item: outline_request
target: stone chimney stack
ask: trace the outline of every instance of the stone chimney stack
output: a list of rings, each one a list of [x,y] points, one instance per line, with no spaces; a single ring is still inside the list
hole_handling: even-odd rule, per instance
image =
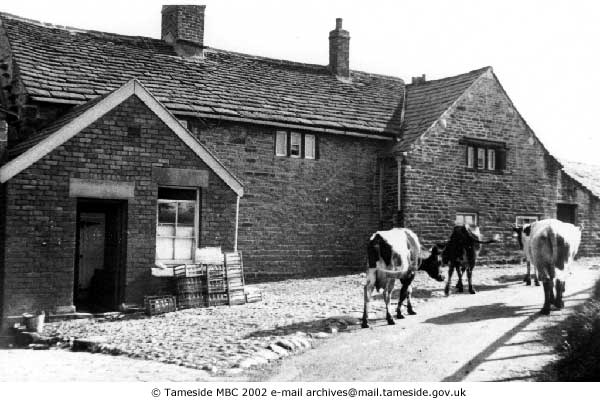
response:
[[[166,42],[173,45],[178,55],[187,57],[198,56],[202,56],[202,50],[204,46],[203,36],[204,34],[204,21],[205,5],[164,5],[162,8],[162,27],[161,38]]]
[[[349,46],[350,36],[348,31],[342,29],[342,18],[336,18],[336,27],[329,35],[329,68],[334,75],[340,78],[350,78],[349,59]]]

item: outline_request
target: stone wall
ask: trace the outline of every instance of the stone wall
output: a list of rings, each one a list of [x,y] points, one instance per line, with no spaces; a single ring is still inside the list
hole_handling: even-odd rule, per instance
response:
[[[333,271],[364,271],[366,239],[379,227],[377,197],[378,193],[377,158],[380,148],[389,143],[384,141],[336,135],[316,134],[318,145],[318,159],[314,160],[275,156],[275,128],[265,126],[243,125],[212,121],[191,120],[188,124],[192,130],[244,184],[245,193],[240,205],[239,247],[244,255],[245,272],[249,277],[254,273],[290,276],[313,274],[325,275]]]
[[[4,315],[12,315],[38,309],[52,310],[58,306],[69,306],[73,304],[74,265],[76,242],[76,215],[77,199],[69,197],[69,178],[135,182],[135,197],[128,200],[127,244],[125,302],[141,302],[142,297],[160,291],[164,285],[150,277],[150,268],[154,265],[158,185],[152,180],[152,167],[209,170],[209,186],[202,189],[202,214],[200,246],[221,246],[226,250],[233,249],[236,194],[218,177],[136,97],[132,97],[34,164],[8,181],[5,187],[5,252],[2,264],[4,276]],[[140,130],[128,131],[129,127],[136,127]]]
[[[483,247],[482,261],[503,261],[519,259],[520,254],[517,243],[510,229],[514,225],[516,215],[537,215],[541,218],[556,217],[556,203],[571,199],[578,204],[578,219],[590,228],[584,234],[582,253],[596,255],[600,253],[598,247],[598,201],[580,189],[569,195],[560,191],[560,167],[556,161],[546,153],[543,147],[514,108],[496,80],[490,73],[477,81],[443,119],[412,147],[407,157],[406,175],[405,224],[417,232],[426,245],[447,240],[454,224],[457,212],[473,212],[478,214],[480,227],[485,238],[489,238],[496,233],[500,234],[502,242]],[[501,171],[479,171],[466,168],[466,145],[459,142],[466,137],[504,142],[506,146],[506,168]]]

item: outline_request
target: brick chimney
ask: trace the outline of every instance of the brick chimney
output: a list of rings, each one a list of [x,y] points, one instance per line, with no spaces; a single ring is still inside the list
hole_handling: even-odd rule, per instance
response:
[[[204,28],[204,21],[205,5],[164,5],[162,8],[162,27],[161,38],[166,42],[173,45],[178,55],[187,57],[196,56],[202,56]]]
[[[342,29],[342,18],[336,18],[336,27],[329,35],[329,68],[334,75],[340,78],[350,78],[349,59],[349,46],[350,36],[348,31]]]

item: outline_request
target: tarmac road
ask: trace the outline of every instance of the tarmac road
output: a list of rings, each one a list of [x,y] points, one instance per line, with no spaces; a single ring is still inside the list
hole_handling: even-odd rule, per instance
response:
[[[560,337],[560,324],[575,307],[588,299],[594,282],[600,275],[597,266],[576,263],[566,285],[565,309],[543,316],[538,314],[543,302],[543,289],[516,282],[506,287],[482,291],[475,295],[463,294],[434,299],[415,308],[418,314],[396,322],[396,326],[387,326],[383,312],[379,313],[369,329],[361,329],[340,335],[301,355],[283,360],[268,372],[256,375],[252,379],[262,381],[490,381],[535,380],[542,367],[556,358],[555,347]]]

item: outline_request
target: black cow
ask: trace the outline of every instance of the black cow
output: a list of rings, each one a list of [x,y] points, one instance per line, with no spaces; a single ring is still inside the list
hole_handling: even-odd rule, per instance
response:
[[[448,276],[447,283],[445,287],[445,293],[448,297],[450,293],[450,289],[451,277],[455,268],[459,278],[456,287],[459,292],[463,293],[462,275],[466,269],[469,288],[469,293],[474,294],[476,293],[472,285],[472,274],[482,244],[489,244],[497,241],[497,238],[487,241],[481,241],[481,235],[478,226],[471,226],[462,225],[455,226],[448,242],[442,254],[442,259],[443,265],[448,265]]]

